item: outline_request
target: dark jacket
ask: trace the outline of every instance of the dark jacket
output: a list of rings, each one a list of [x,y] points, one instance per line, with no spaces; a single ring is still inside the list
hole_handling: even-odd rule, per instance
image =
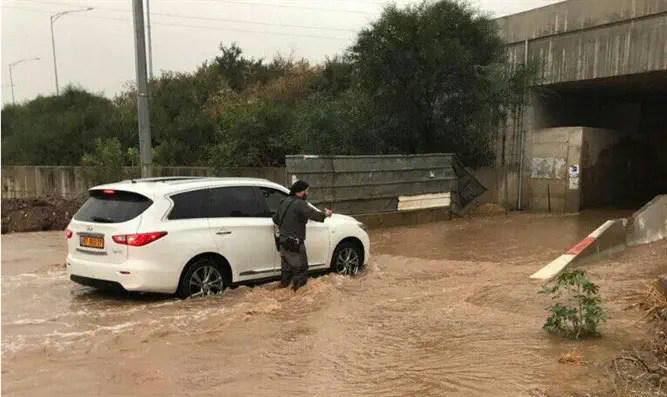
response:
[[[305,241],[306,235],[306,225],[309,220],[320,222],[324,222],[326,217],[325,213],[319,211],[310,206],[303,200],[294,196],[287,196],[280,204],[278,209],[272,218],[275,225],[280,225],[279,232],[280,236],[285,237],[294,237]]]

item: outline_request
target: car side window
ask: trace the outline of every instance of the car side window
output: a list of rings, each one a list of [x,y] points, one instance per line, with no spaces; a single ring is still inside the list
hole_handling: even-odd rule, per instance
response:
[[[275,189],[263,187],[260,187],[259,190],[263,199],[265,206],[265,210],[266,216],[272,216],[278,209],[281,202],[287,195],[285,193]]]
[[[253,187],[249,186],[242,186],[238,187],[226,187],[211,189],[211,194],[209,198],[209,217],[213,218],[236,217],[261,217],[264,212],[264,207],[259,201]]]
[[[193,191],[181,193],[171,196],[174,205],[167,219],[173,220],[194,219],[208,218],[207,204],[210,193],[209,189],[202,189]]]

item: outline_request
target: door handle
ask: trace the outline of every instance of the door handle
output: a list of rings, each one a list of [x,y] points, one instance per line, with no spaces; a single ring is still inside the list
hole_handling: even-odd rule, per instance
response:
[[[217,234],[215,235],[229,235],[233,233],[230,231],[219,231],[215,233]]]

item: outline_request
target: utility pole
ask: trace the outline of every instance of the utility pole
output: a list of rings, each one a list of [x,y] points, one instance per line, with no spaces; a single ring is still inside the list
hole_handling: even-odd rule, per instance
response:
[[[70,10],[57,13],[50,16],[50,21],[51,37],[52,45],[53,59],[55,79],[56,91],[56,95],[59,95],[59,87],[57,67],[56,54],[55,40],[54,35],[54,23],[61,17],[67,14],[78,12],[85,12],[93,10],[92,6],[87,8],[83,9]]]
[[[10,82],[11,93],[12,99],[12,105],[15,105],[15,99],[14,88],[12,72],[12,67],[10,64],[9,68]]]
[[[26,59],[22,59],[9,64],[9,69],[10,83],[12,99],[12,104],[15,105],[15,97],[14,90],[13,75],[12,71],[13,67],[19,64],[26,62],[35,61],[40,60],[39,56],[34,58]]]
[[[54,22],[54,16],[52,15],[50,19],[50,25],[51,33],[52,45],[53,61],[55,80],[56,94],[58,97],[59,93],[59,89],[58,74],[57,70],[56,51],[53,26]]]
[[[135,40],[135,53],[136,65],[137,85],[136,89],[137,95],[138,128],[140,147],[141,177],[146,178],[151,177],[152,173],[152,155],[148,93],[146,50],[146,39],[144,25],[143,0],[133,0],[133,13]]]
[[[151,27],[150,0],[146,0],[146,13],[147,29],[148,51],[148,64],[149,76],[151,82],[154,78],[153,67],[152,41],[151,32]]]
[[[522,102],[520,114],[520,128],[519,151],[518,187],[518,193],[517,208],[519,211],[523,210],[522,201],[522,194],[523,190],[522,186],[523,178],[524,156],[524,149],[525,123],[526,114],[525,113],[525,108],[527,105],[527,98],[526,91],[528,90],[526,76],[528,65],[528,59],[529,41],[526,39],[524,43],[524,82],[523,80],[524,85],[522,93]]]

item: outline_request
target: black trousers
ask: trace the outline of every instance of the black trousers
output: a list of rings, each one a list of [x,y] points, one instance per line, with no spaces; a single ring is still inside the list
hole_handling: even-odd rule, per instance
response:
[[[290,252],[281,247],[280,253],[281,257],[281,287],[287,287],[293,283],[293,288],[295,291],[307,283],[308,269],[308,262],[305,245],[301,244],[299,248],[299,252]]]

